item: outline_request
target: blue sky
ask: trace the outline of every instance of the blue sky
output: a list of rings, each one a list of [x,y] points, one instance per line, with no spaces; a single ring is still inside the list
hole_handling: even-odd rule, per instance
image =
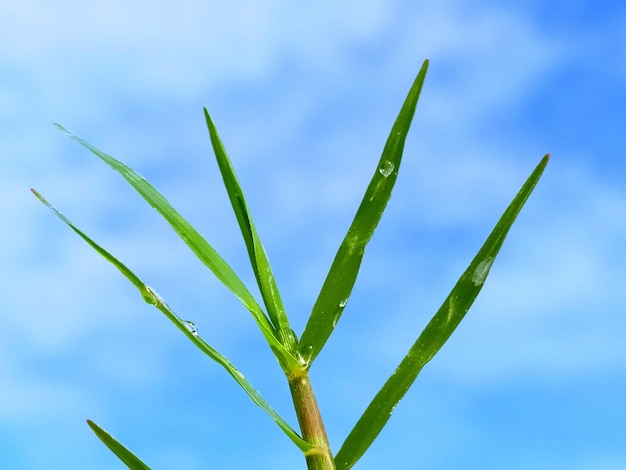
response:
[[[164,223],[118,176],[52,126],[57,121],[146,176],[210,241],[248,284],[252,277],[209,144],[201,107],[209,108],[235,166],[272,264],[295,331],[300,332],[378,159],[389,129],[424,58],[432,61],[392,199],[366,254],[360,276],[338,328],[310,372],[334,451],[448,293],[526,177],[547,151],[553,154],[548,169],[511,232],[474,307],[440,354],[426,367],[378,439],[355,468],[506,469],[626,469],[626,346],[626,163],[626,7],[623,2],[447,1],[288,2],[284,1],[81,2],[28,0],[0,7],[0,190],[4,218],[0,249],[0,460],[10,469],[108,469],[123,468],[83,423],[89,417],[116,435],[154,468],[262,468],[281,470],[305,467],[299,452],[264,413],[257,409],[219,366],[209,361],[138,295],[132,286],[30,195],[33,186],[77,224],[156,289],[181,316],[195,322],[204,338],[227,356],[295,427],[286,383],[248,313],[195,259]]]

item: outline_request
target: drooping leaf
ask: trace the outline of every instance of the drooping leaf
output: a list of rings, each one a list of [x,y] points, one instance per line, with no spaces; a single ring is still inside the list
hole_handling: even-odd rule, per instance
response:
[[[300,350],[302,355],[309,359],[309,364],[317,356],[332,332],[347,303],[356,279],[367,244],[371,238],[389,199],[398,174],[405,142],[421,91],[428,67],[428,59],[423,64],[412,86],[389,135],[377,167],[351,225],[336,255],[300,340]]]
[[[122,176],[149,204],[161,214],[179,236],[198,258],[202,263],[206,265],[223,284],[233,292],[246,308],[250,311],[275,355],[283,367],[291,370],[298,367],[298,362],[294,355],[287,351],[277,338],[272,325],[259,305],[240,279],[226,262],[186,219],[147,181],[143,177],[127,166],[113,157],[103,152],[58,124],[54,124],[63,132],[89,150]]]
[[[346,470],[352,467],[370,446],[389,419],[395,408],[412,384],[426,363],[430,361],[448,339],[464,317],[481,289],[488,275],[493,262],[501,247],[510,228],[538,181],[548,161],[548,154],[541,161],[524,184],[466,270],[462,275],[442,305],[423,331],[395,371],[372,401],[348,436],[335,458],[337,470]],[[417,423],[415,429],[417,434],[420,429],[426,430],[424,424]]]
[[[155,290],[146,284],[125,265],[76,227],[71,221],[55,208],[42,196],[36,190],[31,190],[36,197],[49,208],[65,223],[97,252],[114,266],[138,289],[144,300],[158,309],[204,353],[223,367],[235,380],[254,402],[270,416],[295,444],[304,451],[310,450],[312,446],[301,438],[289,425],[269,404],[249,382],[239,370],[234,367],[232,363],[202,339],[193,323],[182,319],[174,312]]]
[[[291,332],[287,316],[264,248],[261,242],[251,216],[242,190],[232,165],[214,124],[206,108],[203,109],[212,144],[227,192],[245,242],[251,264],[270,319],[275,329],[282,332]],[[291,345],[284,344],[289,350]]]
[[[150,467],[148,466],[122,444],[106,431],[100,427],[94,422],[87,419],[87,423],[101,441],[131,470],[150,470]]]

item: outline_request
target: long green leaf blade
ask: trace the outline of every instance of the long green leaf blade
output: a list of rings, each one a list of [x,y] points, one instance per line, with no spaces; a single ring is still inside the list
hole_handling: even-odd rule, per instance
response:
[[[202,339],[193,323],[181,319],[169,306],[154,289],[147,285],[126,266],[75,226],[71,221],[55,208],[42,196],[36,190],[31,190],[35,196],[96,251],[120,271],[139,291],[145,301],[158,309],[204,353],[223,367],[245,391],[254,403],[266,412],[298,447],[305,451],[311,450],[312,446],[301,438],[289,425],[269,404],[247,380],[241,372],[233,366],[231,362]]]
[[[150,470],[150,468],[127,448],[106,431],[100,427],[94,422],[87,419],[87,423],[101,441],[131,470]]]
[[[241,187],[229,158],[215,126],[206,108],[203,109],[212,144],[224,183],[246,245],[252,267],[269,316],[276,330],[283,332],[291,332],[288,320],[273,274],[267,255],[259,237],[251,216]]]
[[[346,305],[356,279],[364,253],[365,247],[371,238],[389,199],[398,174],[405,142],[421,91],[428,67],[428,59],[423,64],[412,86],[389,135],[377,167],[351,225],[337,253],[315,304],[300,341],[300,353],[311,362],[317,356],[332,332]]]
[[[214,274],[243,304],[250,311],[267,341],[283,367],[292,370],[298,367],[298,360],[285,349],[277,338],[272,326],[262,309],[240,279],[226,262],[186,219],[170,204],[168,200],[153,187],[147,180],[130,168],[113,157],[101,151],[59,124],[54,124],[74,140],[89,150],[122,176],[151,206],[159,212],[202,263],[206,265]]]
[[[488,275],[493,262],[501,247],[510,228],[538,181],[548,161],[549,155],[546,155],[532,173],[502,216],[485,242],[437,312],[428,324],[395,371],[375,397],[348,436],[335,458],[337,470],[346,470],[352,467],[370,446],[389,419],[399,401],[402,399],[426,363],[430,361],[445,343],[464,317],[481,289]]]

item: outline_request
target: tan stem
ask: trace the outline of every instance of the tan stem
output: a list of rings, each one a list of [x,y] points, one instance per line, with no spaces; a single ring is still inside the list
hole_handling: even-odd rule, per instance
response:
[[[315,446],[313,449],[305,453],[308,470],[335,470],[335,465],[334,461],[324,426],[309,378],[307,370],[303,369],[289,378],[289,384],[295,408],[303,439]]]

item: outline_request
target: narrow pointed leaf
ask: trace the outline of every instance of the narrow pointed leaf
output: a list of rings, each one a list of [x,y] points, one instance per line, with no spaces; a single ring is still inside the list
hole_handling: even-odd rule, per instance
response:
[[[298,447],[305,451],[309,450],[313,447],[302,439],[289,425],[269,404],[247,380],[239,370],[234,367],[232,363],[202,339],[193,323],[181,319],[169,306],[154,289],[147,285],[126,266],[75,226],[71,221],[49,203],[36,190],[31,190],[36,197],[51,210],[98,253],[118,269],[140,292],[144,300],[158,309],[204,353],[223,367],[245,391],[254,403],[266,412]]]
[[[58,124],[54,124],[63,132],[89,150],[122,176],[149,204],[161,214],[179,236],[198,258],[202,262],[206,265],[223,284],[232,291],[235,295],[252,314],[263,334],[283,368],[287,367],[290,371],[298,366],[298,360],[286,350],[278,340],[271,324],[265,314],[252,295],[227,263],[187,220],[183,218],[177,210],[171,206],[167,199],[139,174],[121,162],[103,152]]]
[[[150,467],[148,466],[122,444],[106,431],[100,427],[94,422],[87,419],[87,423],[101,441],[131,470],[150,470]]]
[[[309,364],[317,356],[332,332],[347,303],[356,279],[364,253],[365,247],[371,238],[389,199],[398,174],[405,142],[428,68],[428,59],[423,64],[411,88],[387,140],[377,168],[351,225],[336,255],[300,340],[300,352],[310,359]]]
[[[265,251],[259,237],[251,216],[240,184],[214,124],[206,108],[204,108],[205,119],[208,127],[212,144],[224,183],[246,245],[252,267],[269,316],[276,330],[283,331],[291,331],[282,301]]]
[[[351,468],[365,452],[388,421],[396,406],[410,387],[426,363],[430,361],[448,339],[464,317],[483,285],[495,258],[499,251],[510,228],[539,179],[548,161],[547,154],[535,169],[504,213],[485,242],[437,312],[428,324],[395,371],[375,397],[348,436],[335,458],[337,470],[346,470]]]

